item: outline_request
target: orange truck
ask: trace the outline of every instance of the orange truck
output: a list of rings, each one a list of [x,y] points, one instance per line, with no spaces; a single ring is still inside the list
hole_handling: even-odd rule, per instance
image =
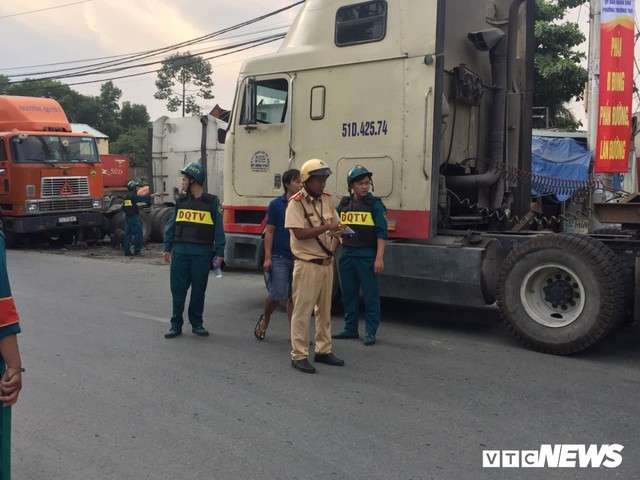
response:
[[[85,133],[72,133],[70,124],[62,107],[54,99],[16,96],[0,96],[0,227],[4,230],[8,245],[22,239],[38,237],[63,242],[95,238],[99,238],[102,221],[103,177],[95,137]]]

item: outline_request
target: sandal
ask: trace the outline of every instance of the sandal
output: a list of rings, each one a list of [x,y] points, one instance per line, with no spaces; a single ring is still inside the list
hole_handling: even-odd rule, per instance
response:
[[[264,314],[263,314],[261,315],[260,315],[259,319],[254,329],[254,335],[256,339],[261,341],[265,339],[266,333],[266,329],[263,329],[260,325],[262,321],[264,318]]]

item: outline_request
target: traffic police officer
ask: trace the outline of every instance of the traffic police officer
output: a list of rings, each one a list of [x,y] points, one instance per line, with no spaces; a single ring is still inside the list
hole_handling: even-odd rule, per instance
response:
[[[165,334],[165,338],[173,338],[182,334],[183,314],[187,291],[191,286],[191,294],[188,311],[189,320],[193,333],[199,336],[208,336],[209,332],[203,326],[203,315],[205,295],[212,258],[212,254],[218,258],[218,264],[222,265],[225,245],[225,239],[222,220],[222,208],[218,197],[204,192],[203,185],[206,179],[206,172],[203,166],[196,162],[192,162],[179,172],[183,174],[182,185],[183,194],[176,200],[174,212],[167,225],[164,238],[163,254],[165,261],[171,263],[170,274],[170,283],[173,300],[173,312],[169,331]]]
[[[337,208],[342,225],[349,226],[355,233],[350,236],[342,235],[342,252],[339,262],[339,270],[345,319],[345,324],[342,331],[332,337],[336,339],[358,338],[359,302],[359,292],[362,287],[365,307],[365,328],[364,345],[375,345],[377,331],[380,320],[380,304],[378,274],[384,270],[384,252],[387,235],[386,209],[380,198],[373,196],[369,190],[372,186],[372,172],[358,164],[348,171],[347,180],[350,197],[343,197]]]
[[[345,362],[333,355],[331,340],[331,298],[333,282],[333,253],[338,244],[337,236],[342,230],[338,220],[338,216],[331,196],[324,191],[327,179],[332,172],[323,160],[313,159],[302,164],[300,173],[303,189],[292,197],[289,201],[285,216],[285,227],[291,231],[290,245],[294,260],[292,288],[293,308],[291,323],[291,358],[293,367],[304,373],[315,373],[315,367],[308,361],[309,349],[309,322],[315,306],[316,337],[314,361],[336,366],[343,366]]]
[[[137,188],[140,183],[133,181],[128,181],[127,186],[128,193],[125,198],[123,206],[123,210],[125,214],[126,221],[125,232],[123,241],[124,255],[131,256],[130,245],[132,236],[135,236],[134,251],[133,255],[141,255],[143,240],[143,234],[142,225],[139,216],[139,210],[138,203],[149,202],[152,196],[159,196],[158,192],[152,195],[137,195]]]

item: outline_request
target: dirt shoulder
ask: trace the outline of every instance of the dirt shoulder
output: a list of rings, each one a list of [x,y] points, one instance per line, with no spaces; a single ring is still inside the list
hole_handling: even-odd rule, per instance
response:
[[[92,246],[89,246],[81,244],[67,245],[63,247],[50,246],[46,244],[20,246],[16,249],[25,251],[31,250],[68,256],[73,257],[81,257],[101,259],[109,261],[116,261],[126,263],[139,263],[146,264],[165,265],[162,255],[162,244],[158,243],[149,243],[143,247],[142,256],[125,256],[122,248],[114,249],[109,242],[102,242]]]

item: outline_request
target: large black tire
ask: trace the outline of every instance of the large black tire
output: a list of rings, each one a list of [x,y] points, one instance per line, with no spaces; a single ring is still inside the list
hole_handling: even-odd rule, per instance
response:
[[[125,226],[125,221],[126,223],[125,215],[124,211],[120,211],[112,216],[110,223],[110,233],[114,233],[117,230],[123,230],[124,232]]]
[[[157,210],[160,210],[154,215],[152,225],[152,233],[151,237],[152,241],[161,243],[164,239],[164,233],[166,225],[170,218],[173,212],[173,207],[163,207]]]
[[[111,220],[110,225],[111,236],[113,236],[118,230],[125,231],[126,227],[126,217],[124,212],[120,211],[113,216]],[[151,224],[149,216],[146,212],[141,210],[139,213],[139,217],[142,225],[143,237],[143,244],[146,244],[149,240],[151,233]]]
[[[151,233],[152,229],[151,226],[151,222],[148,214],[144,210],[140,210],[139,214],[139,218],[141,222],[142,226],[143,236],[143,244],[147,244],[150,238]]]
[[[632,319],[633,311],[634,280],[633,269],[625,263],[623,259],[598,239],[586,235],[574,234],[568,234],[573,236],[577,236],[595,245],[600,249],[604,246],[604,251],[607,256],[607,261],[613,266],[614,270],[621,280],[622,284],[621,288],[617,291],[617,305],[619,309],[619,318],[620,322]],[[599,233],[597,229],[594,233]],[[607,229],[599,229],[601,231]],[[616,231],[622,232],[620,229]]]
[[[152,208],[154,207],[150,208],[148,212],[148,216],[150,223],[151,229],[150,236],[150,240],[154,239],[153,238],[153,228],[154,220],[156,215],[160,210],[160,208]]]
[[[61,230],[54,233],[48,235],[48,240],[50,245],[56,247],[61,247],[72,244],[74,241],[75,229],[68,229],[66,230]]]
[[[598,241],[579,235],[551,234],[536,237],[514,249],[506,259],[501,269],[498,282],[497,303],[501,318],[507,326],[527,347],[541,352],[555,354],[569,354],[581,352],[605,338],[618,323],[622,314],[619,297],[623,287],[622,278],[616,270],[615,255],[607,246]]]

